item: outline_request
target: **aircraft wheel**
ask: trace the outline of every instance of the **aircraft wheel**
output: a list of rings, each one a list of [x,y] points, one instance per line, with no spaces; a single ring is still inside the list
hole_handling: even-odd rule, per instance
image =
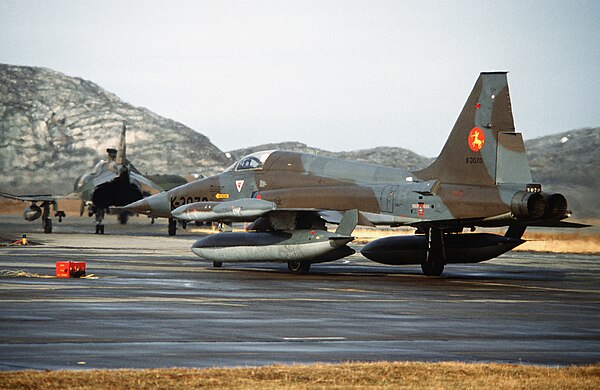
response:
[[[97,224],[96,227],[96,229],[95,233],[98,234],[104,234],[104,225],[102,224]]]
[[[223,266],[222,265],[223,263],[218,261],[214,261],[213,264],[213,265],[215,268],[219,268]]]
[[[122,224],[127,224],[129,217],[129,215],[125,213],[118,215],[118,219],[121,225]]]
[[[429,243],[429,247],[426,259],[422,261],[421,267],[424,274],[428,276],[440,276],[444,270],[445,260],[444,235],[441,229],[433,228],[428,231],[427,235]]]
[[[44,225],[44,233],[52,233],[52,220],[50,219],[46,219]]]
[[[293,274],[299,275],[303,275],[308,273],[310,269],[310,263],[301,261],[292,261],[288,262],[288,270]]]
[[[430,276],[440,276],[443,272],[444,268],[444,264],[438,261],[434,262],[428,262],[424,261],[421,265],[422,271],[425,275]]]

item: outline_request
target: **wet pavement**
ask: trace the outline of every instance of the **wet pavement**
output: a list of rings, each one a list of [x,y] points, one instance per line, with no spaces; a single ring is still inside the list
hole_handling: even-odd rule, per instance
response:
[[[0,216],[0,240],[18,239],[23,233],[40,245],[0,247],[0,275],[21,269],[32,276],[54,276],[55,261],[85,261],[93,279],[67,279],[4,276],[0,277],[0,370],[38,369],[248,366],[285,363],[400,360],[486,362],[516,362],[553,365],[583,364],[600,361],[600,257],[591,255],[561,255],[514,252],[481,264],[447,266],[442,277],[423,277],[418,266],[394,267],[379,265],[356,255],[331,263],[314,265],[309,276],[289,275],[285,264],[227,264],[218,269],[194,255],[189,248],[202,232],[182,231],[175,237],[166,237],[166,222],[150,225],[146,218],[134,218],[124,227],[108,220],[104,236],[93,235],[93,220],[73,218],[55,226],[55,234],[44,235],[38,223],[28,223],[15,216]]]

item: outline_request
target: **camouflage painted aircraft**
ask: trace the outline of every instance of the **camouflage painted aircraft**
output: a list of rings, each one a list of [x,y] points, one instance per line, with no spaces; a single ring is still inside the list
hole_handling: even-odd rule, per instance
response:
[[[388,237],[374,241],[363,248],[361,254],[374,261],[393,265],[420,264],[425,275],[441,275],[446,264],[481,262],[498,256],[523,243],[522,236],[528,226],[583,227],[583,225],[562,221],[570,216],[565,196],[543,192],[540,184],[533,183],[521,133],[515,132],[506,72],[481,73],[439,157],[427,168],[413,172],[401,169],[285,151],[269,151],[254,153],[243,158],[219,175],[198,180],[128,205],[123,209],[158,217],[171,217],[169,234],[175,234],[174,218],[188,221],[253,222],[246,233],[224,233],[200,239],[191,247],[195,253],[219,266],[226,261],[286,261],[291,272],[306,273],[312,263],[335,260],[354,252],[347,244],[352,240],[351,233],[356,224],[366,225],[410,226],[416,228],[416,235]],[[508,226],[505,236],[486,233],[463,234],[464,229]],[[336,233],[328,233],[324,222],[341,223]]]
[[[31,202],[30,206],[25,209],[23,215],[26,220],[33,221],[41,217],[45,233],[52,233],[52,223],[50,207],[54,209],[56,218],[58,217],[60,223],[65,215],[63,211],[57,210],[57,201],[61,199],[81,199],[80,215],[82,216],[87,205],[89,217],[96,215],[96,234],[104,234],[104,227],[103,220],[106,212],[110,206],[122,206],[141,199],[146,196],[163,191],[160,187],[140,174],[137,170],[126,158],[126,125],[123,124],[118,150],[114,149],[107,149],[108,159],[99,161],[92,171],[82,175],[75,180],[74,191],[70,194],[62,196],[44,195],[16,195],[0,192],[0,196],[23,201]],[[118,213],[119,220],[123,225],[127,222],[130,212],[123,211]]]

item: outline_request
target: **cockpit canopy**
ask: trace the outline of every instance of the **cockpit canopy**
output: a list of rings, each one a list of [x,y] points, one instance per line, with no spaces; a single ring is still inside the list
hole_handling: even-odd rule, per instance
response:
[[[262,169],[264,164],[268,158],[275,150],[271,150],[267,151],[262,151],[253,153],[244,157],[237,162],[230,166],[226,171],[230,171],[234,170],[236,171],[251,170],[258,170]]]

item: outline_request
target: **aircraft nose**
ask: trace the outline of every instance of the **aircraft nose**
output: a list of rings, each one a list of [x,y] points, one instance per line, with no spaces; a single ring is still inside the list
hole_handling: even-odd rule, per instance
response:
[[[131,211],[136,213],[149,215],[155,217],[171,217],[170,211],[170,205],[167,192],[161,192],[161,193],[148,197],[132,203],[123,207],[123,209]]]
[[[150,206],[147,200],[145,199],[141,199],[141,200],[131,203],[125,206],[123,206],[123,209],[137,213],[142,214],[149,214],[150,210]]]

